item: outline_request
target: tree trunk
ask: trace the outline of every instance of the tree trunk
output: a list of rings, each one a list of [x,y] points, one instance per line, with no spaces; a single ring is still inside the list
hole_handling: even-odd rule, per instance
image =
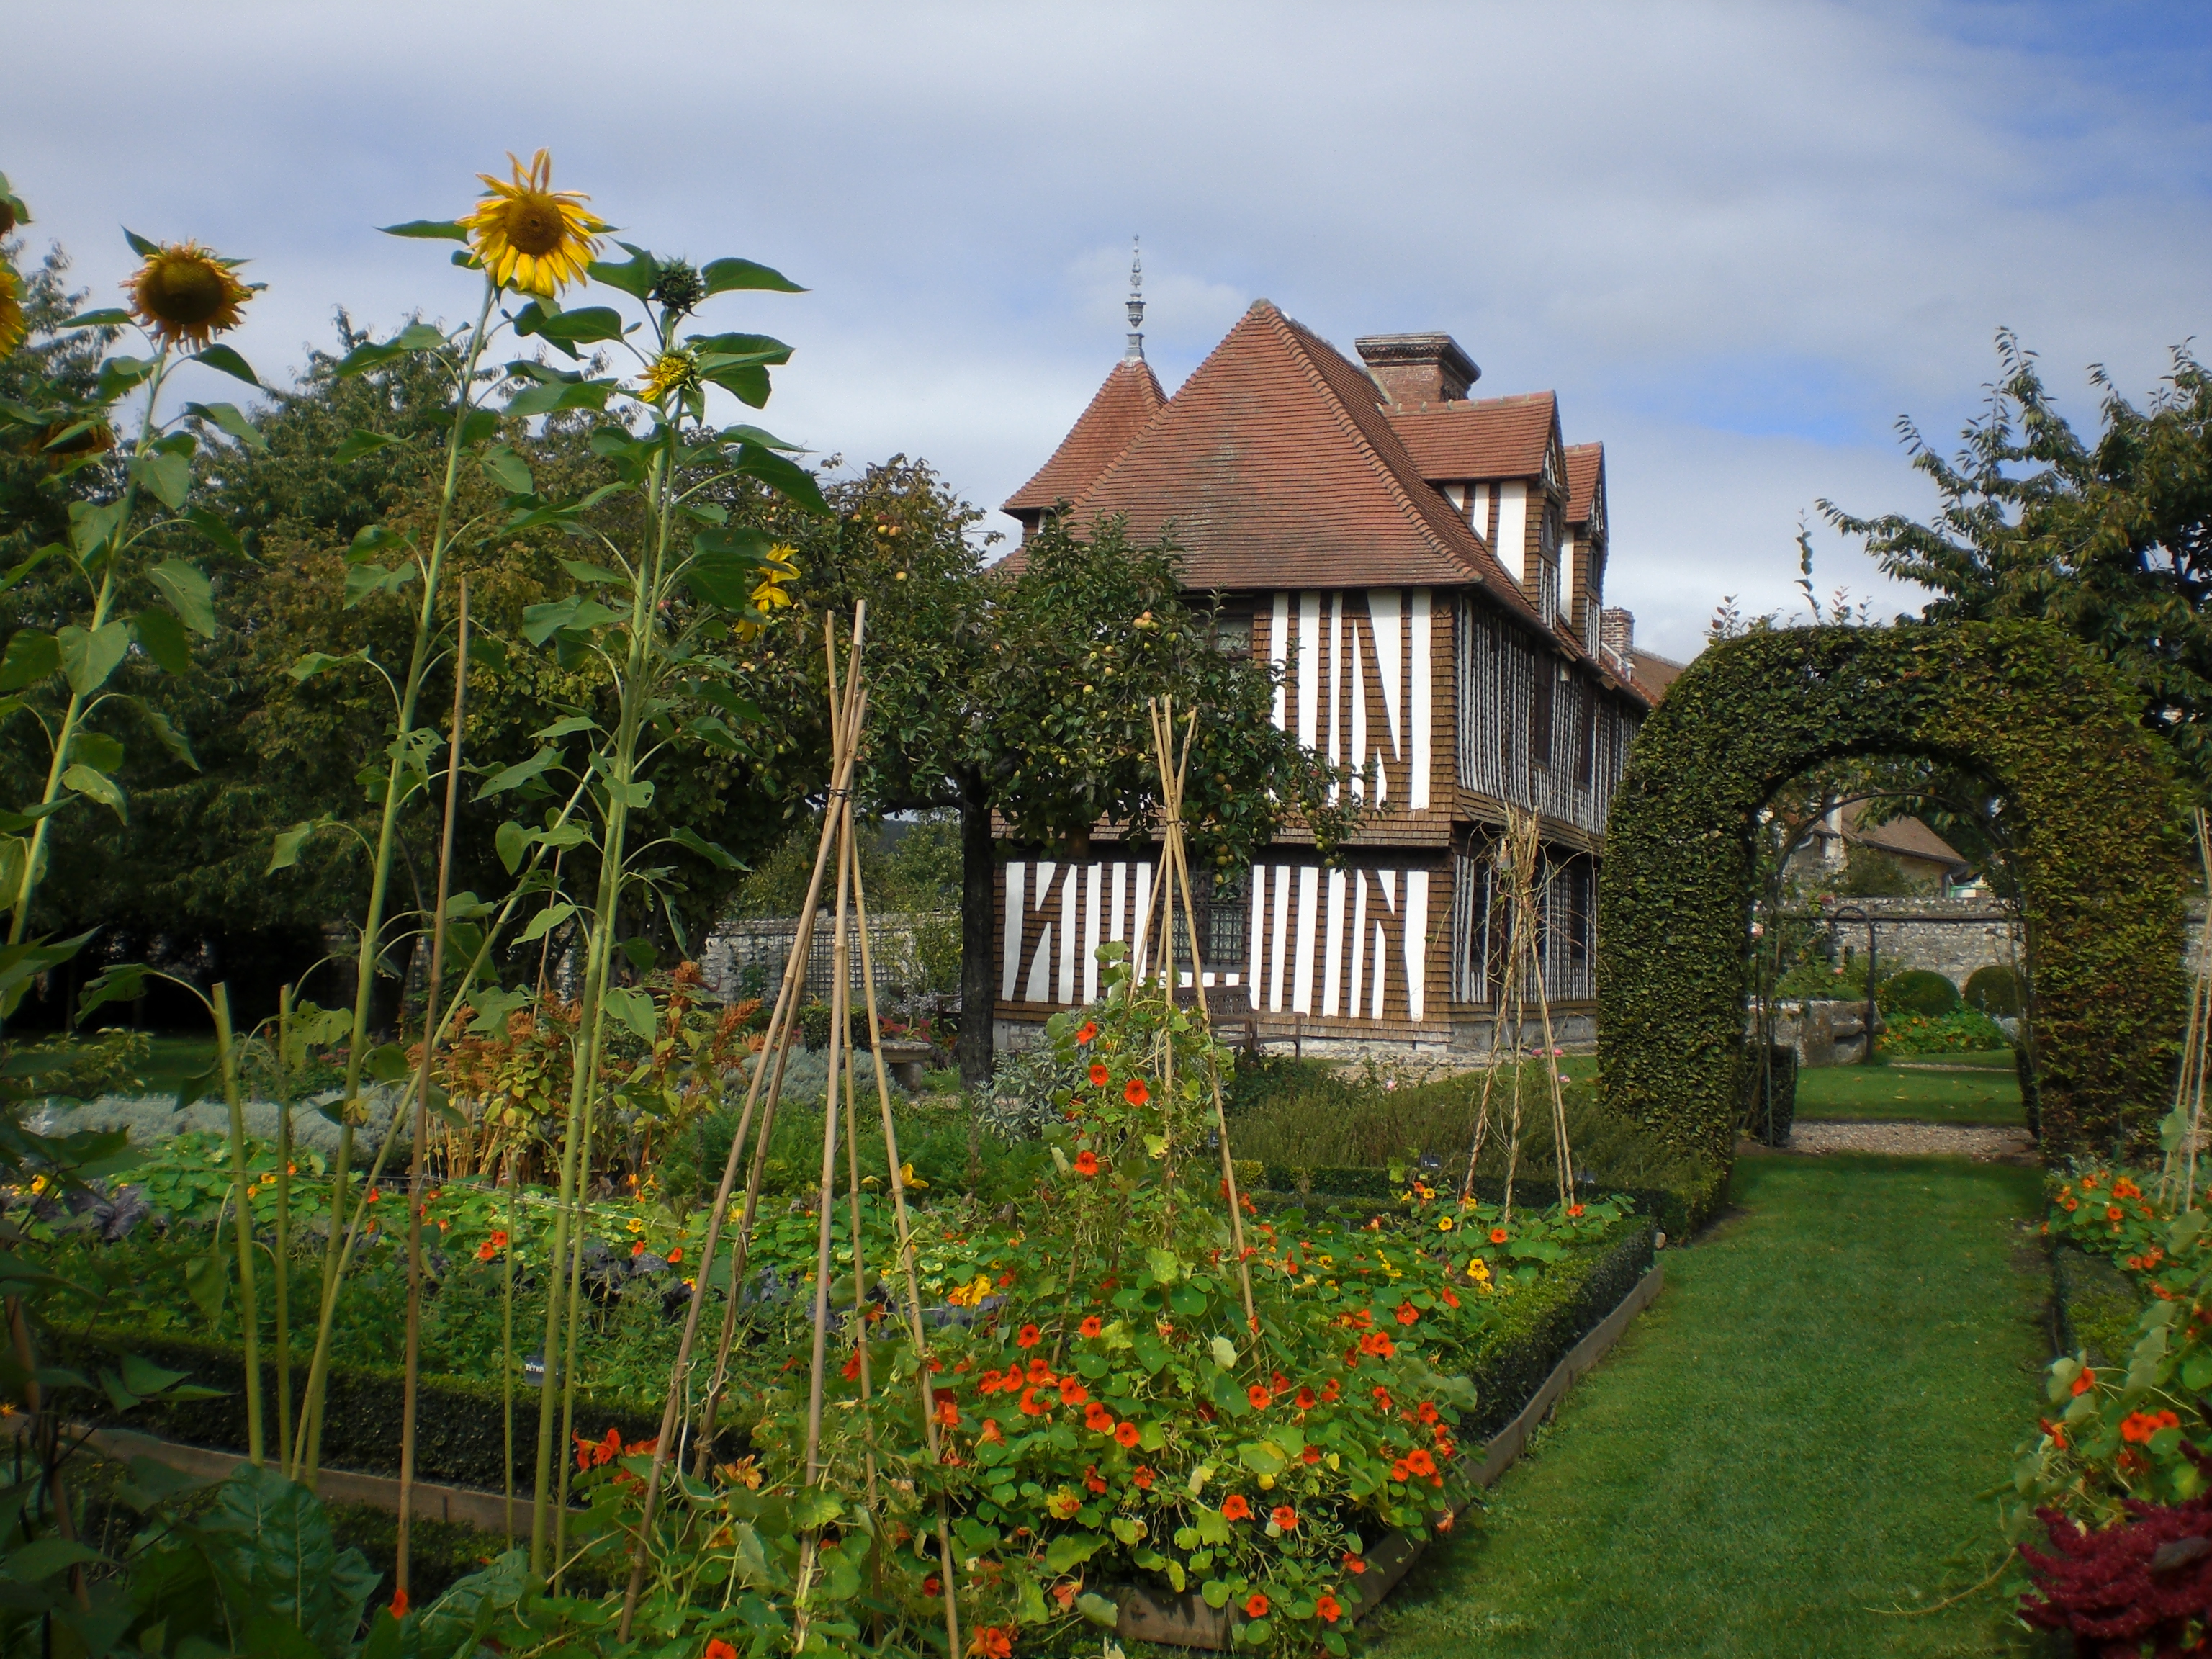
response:
[[[961,787],[962,860],[962,1011],[956,1055],[964,1086],[977,1090],[988,1084],[994,1064],[994,1016],[996,996],[994,970],[994,875],[995,863],[989,803],[977,781],[965,779]]]

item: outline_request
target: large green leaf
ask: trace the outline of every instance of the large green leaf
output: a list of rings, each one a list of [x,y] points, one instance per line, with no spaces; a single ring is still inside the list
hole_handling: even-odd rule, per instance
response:
[[[90,766],[80,763],[67,767],[60,780],[64,787],[112,810],[119,819],[128,823],[127,805],[122,789],[112,780]]]
[[[781,455],[749,442],[741,447],[738,462],[733,470],[740,475],[750,477],[768,484],[796,505],[818,515],[827,516],[831,513],[814,475]]]
[[[708,295],[732,290],[761,290],[798,294],[808,291],[769,267],[741,258],[726,258],[712,261],[702,269],[701,273]]]
[[[272,1619],[293,1627],[327,1659],[343,1659],[380,1577],[356,1549],[338,1550],[323,1506],[310,1492],[270,1469],[242,1465],[218,1489],[211,1509],[189,1528],[189,1534],[214,1565],[234,1616]]]
[[[709,841],[688,827],[678,827],[671,832],[671,839],[694,854],[707,859],[721,871],[732,872],[743,867],[736,858],[719,844]]]
[[[526,389],[509,401],[505,411],[508,416],[526,416],[567,410],[603,410],[614,382],[604,380],[588,380],[568,383],[540,384]]]
[[[130,464],[130,476],[136,482],[174,511],[182,508],[191,487],[191,464],[185,457],[173,452],[154,452],[133,459]]]
[[[404,444],[404,439],[364,429],[356,429],[327,456],[331,464],[345,464],[362,458],[382,449]]]
[[[562,902],[550,905],[536,914],[516,939],[516,945],[526,945],[544,937],[575,913],[576,908],[573,903]]]
[[[573,345],[620,338],[624,330],[621,314],[610,307],[590,307],[549,313],[537,302],[532,302],[514,317],[515,333],[521,336],[539,336],[558,344]]]
[[[218,370],[258,389],[264,389],[258,376],[246,362],[235,349],[227,345],[216,343],[186,359]]]
[[[183,623],[173,613],[166,610],[150,609],[129,620],[129,625],[138,643],[163,671],[180,677],[189,672],[191,665],[190,645]]]
[[[179,560],[171,560],[152,568],[148,575],[187,628],[204,637],[212,637],[217,627],[210,580],[197,567]]]
[[[549,745],[542,747],[529,758],[503,769],[484,782],[479,789],[476,799],[479,801],[526,784],[538,778],[560,759],[559,750]]]
[[[659,276],[659,263],[648,251],[624,242],[617,243],[633,257],[619,264],[597,260],[588,265],[587,273],[592,281],[613,287],[641,301],[647,299]]]
[[[108,623],[90,633],[74,624],[64,628],[58,635],[61,666],[71,690],[87,697],[101,687],[127,654],[131,633],[128,624],[118,621]]]
[[[236,405],[227,402],[207,404],[191,402],[185,404],[185,412],[205,421],[249,447],[265,453],[267,447],[261,432]]]
[[[465,243],[469,234],[458,222],[448,221],[418,220],[380,228],[381,233],[404,238],[447,240]]]
[[[60,642],[52,635],[27,629],[19,631],[9,638],[3,656],[0,656],[0,691],[12,691],[31,685],[53,673],[61,665]]]
[[[610,986],[602,994],[605,1006],[611,1013],[641,1041],[650,1043],[656,1036],[656,1024],[652,998],[643,990]]]

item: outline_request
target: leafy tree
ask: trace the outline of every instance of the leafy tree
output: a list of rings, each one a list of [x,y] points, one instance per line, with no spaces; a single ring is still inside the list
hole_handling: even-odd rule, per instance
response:
[[[2043,618],[2074,633],[2111,664],[2142,699],[2144,725],[2169,745],[2180,771],[2201,796],[2212,789],[2212,377],[2185,345],[2173,350],[2172,370],[2144,408],[2123,398],[2101,368],[2090,372],[2102,395],[2100,434],[2086,441],[2054,406],[2034,356],[2004,331],[1996,339],[2001,372],[1982,413],[1966,425],[1955,455],[1940,455],[1908,417],[1898,422],[1915,468],[1936,483],[1942,506],[1929,524],[1895,513],[1861,518],[1823,500],[1820,509],[1838,530],[1862,537],[1887,575],[1934,590],[1924,612],[1929,619]]]
[[[968,532],[981,514],[948,493],[927,466],[899,457],[830,492],[836,516],[798,545],[813,602],[843,610],[857,597],[869,599],[870,744],[858,788],[875,811],[951,810],[959,814],[963,1017],[958,1054],[964,1077],[980,1084],[991,1072],[996,813],[1018,845],[1060,847],[1068,857],[1085,857],[1093,830],[1112,824],[1139,843],[1150,838],[1159,806],[1146,709],[1150,698],[1171,696],[1178,711],[1201,713],[1184,806],[1193,864],[1225,873],[1246,863],[1293,817],[1304,820],[1326,855],[1349,830],[1358,811],[1334,769],[1272,723],[1273,669],[1218,642],[1211,605],[1184,592],[1180,552],[1171,538],[1133,545],[1119,520],[1103,520],[1078,536],[1056,520],[1030,540],[1018,575],[987,567]]]

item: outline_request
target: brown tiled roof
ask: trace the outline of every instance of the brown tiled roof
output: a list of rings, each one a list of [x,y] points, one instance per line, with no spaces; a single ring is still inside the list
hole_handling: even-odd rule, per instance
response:
[[[1111,371],[1092,400],[1044,466],[1003,506],[1009,514],[1048,512],[1061,501],[1073,501],[1082,495],[1165,404],[1165,397],[1148,363],[1124,359]]]
[[[1079,524],[1105,514],[1125,514],[1132,537],[1149,539],[1172,525],[1185,554],[1186,580],[1194,590],[1246,590],[1394,584],[1486,585],[1498,602],[1525,618],[1533,615],[1516,585],[1469,526],[1425,480],[1386,417],[1374,381],[1319,337],[1258,301],[1155,418],[1072,507]],[[1003,564],[1018,569],[1018,549]]]
[[[1433,482],[1540,477],[1547,453],[1557,422],[1555,394],[1548,392],[1492,398],[1455,401],[1391,411],[1390,422],[1425,479]]]
[[[1634,680],[1654,704],[1661,699],[1674,682],[1685,670],[1686,665],[1638,647],[1633,653]]]
[[[1844,803],[1841,813],[1845,838],[1900,856],[1964,866],[1969,862],[1933,829],[1917,817],[1901,817],[1869,826],[1863,823],[1869,803],[1861,800]]]
[[[1603,470],[1603,447],[1601,442],[1567,447],[1564,449],[1569,489],[1569,501],[1565,520],[1570,526],[1587,523]]]

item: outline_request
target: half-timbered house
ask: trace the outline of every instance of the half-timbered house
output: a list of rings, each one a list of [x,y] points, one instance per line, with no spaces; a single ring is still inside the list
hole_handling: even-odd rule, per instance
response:
[[[1349,769],[1368,815],[1331,868],[1293,826],[1200,921],[1208,982],[1237,990],[1264,1036],[1319,1046],[1380,1042],[1420,1050],[1486,1048],[1496,1040],[1504,920],[1492,852],[1509,805],[1539,812],[1545,851],[1544,976],[1562,1041],[1592,1037],[1595,878],[1610,799],[1648,696],[1600,635],[1607,546],[1602,446],[1565,446],[1553,393],[1471,398],[1479,368],[1448,335],[1362,337],[1356,362],[1265,301],[1258,301],[1171,398],[1164,396],[1133,332],[1127,354],[1037,475],[1005,504],[1028,535],[1049,514],[1125,516],[1133,539],[1174,531],[1191,590],[1218,605],[1223,648],[1250,651],[1281,672],[1274,720]],[[1097,945],[1133,936],[1151,895],[1151,850],[1121,847],[1103,824],[1080,862],[1012,848],[1000,866],[997,1017],[1001,1041],[1020,1045],[1048,1014],[1097,994]]]

